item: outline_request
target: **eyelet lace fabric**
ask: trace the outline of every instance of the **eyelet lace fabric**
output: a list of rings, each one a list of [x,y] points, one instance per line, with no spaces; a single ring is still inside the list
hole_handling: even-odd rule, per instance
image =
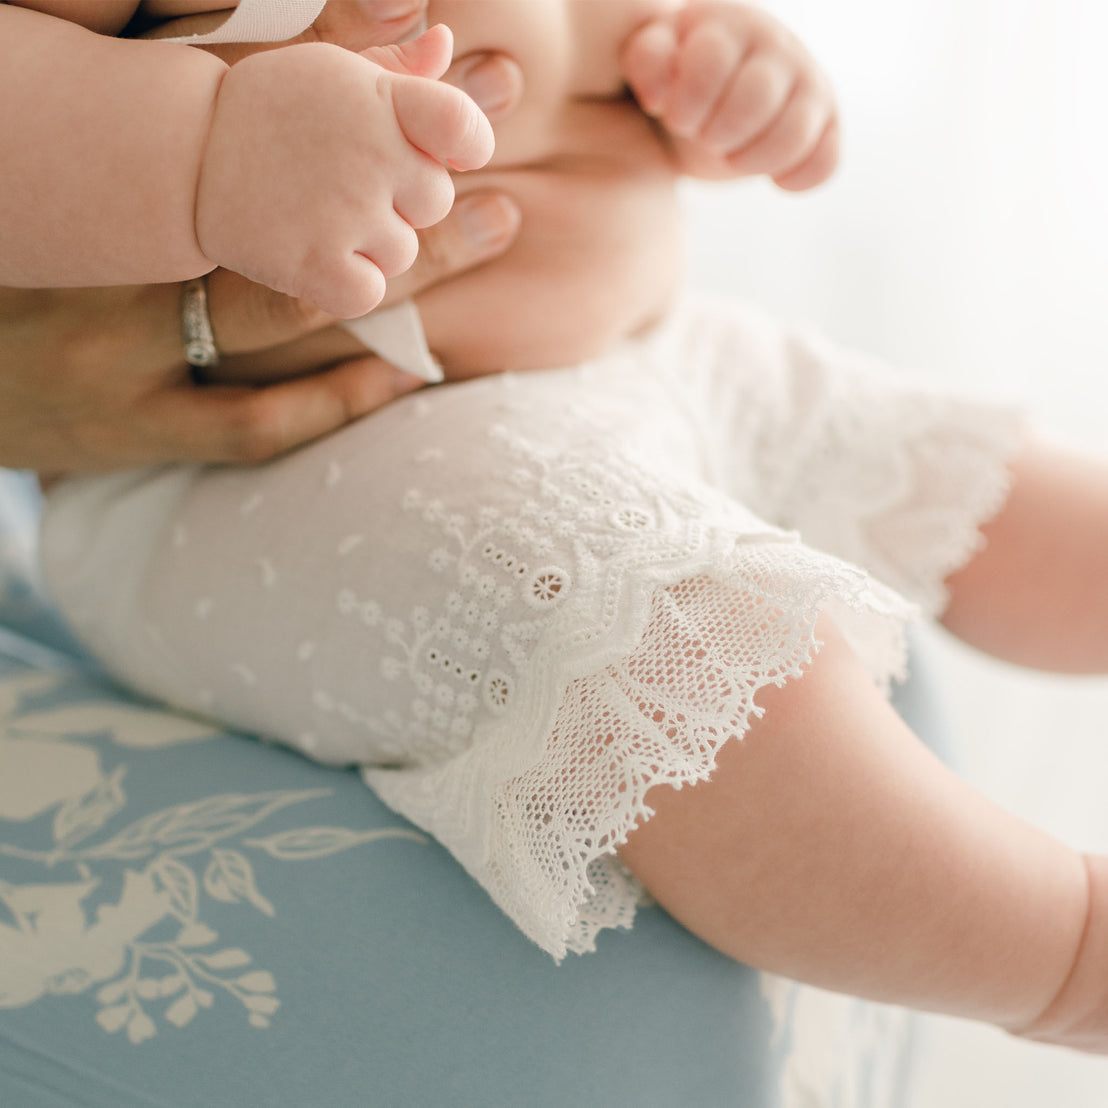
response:
[[[66,482],[52,496],[43,538],[51,586],[78,631],[118,677],[147,693],[285,743],[324,761],[355,764],[387,803],[441,840],[528,936],[556,957],[591,948],[599,929],[630,924],[642,892],[614,851],[649,813],[650,788],[692,784],[710,777],[719,746],[750,727],[759,688],[798,677],[816,649],[815,620],[827,611],[880,683],[901,673],[905,620],[942,609],[942,579],[976,548],[979,526],[1004,500],[1006,460],[1019,444],[1019,421],[1005,410],[924,390],[815,340],[796,337],[746,309],[690,304],[654,333],[584,367],[475,381],[416,395],[293,455],[257,469],[172,470]]]

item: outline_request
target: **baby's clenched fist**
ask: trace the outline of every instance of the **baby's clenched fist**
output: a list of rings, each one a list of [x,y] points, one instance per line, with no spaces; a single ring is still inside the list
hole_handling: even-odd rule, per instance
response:
[[[196,232],[200,249],[212,262],[287,294],[312,301],[330,315],[349,318],[370,312],[384,296],[385,280],[409,268],[418,252],[415,230],[439,222],[449,211],[455,194],[448,169],[479,169],[493,154],[492,127],[474,103],[460,91],[437,80],[449,65],[452,47],[450,32],[440,25],[405,46],[376,47],[359,54],[326,44],[295,45],[253,55],[229,69],[219,93],[197,187]]]
[[[766,174],[784,189],[804,189],[820,183],[832,174],[838,158],[838,123],[834,96],[827,78],[803,45],[771,15],[744,4],[706,0],[645,24],[628,40],[623,53],[623,75],[642,108],[668,130],[681,169],[691,175],[714,178]]]

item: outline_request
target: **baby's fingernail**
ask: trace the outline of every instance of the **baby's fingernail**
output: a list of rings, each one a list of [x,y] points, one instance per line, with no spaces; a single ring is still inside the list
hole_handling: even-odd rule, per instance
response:
[[[508,58],[498,55],[491,55],[466,66],[457,74],[453,83],[470,97],[487,116],[494,117],[504,113],[515,105],[522,90],[522,77],[518,66]]]
[[[462,231],[471,246],[480,251],[491,250],[504,245],[513,239],[520,225],[521,217],[517,205],[508,196],[498,195],[472,195],[461,198],[456,202],[454,209]]]

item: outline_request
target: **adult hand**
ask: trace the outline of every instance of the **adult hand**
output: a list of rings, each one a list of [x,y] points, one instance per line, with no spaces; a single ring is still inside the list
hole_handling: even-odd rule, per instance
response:
[[[0,465],[52,474],[110,469],[169,461],[248,462],[266,459],[335,429],[421,384],[371,355],[348,336],[335,336],[330,319],[313,306],[281,295],[227,271],[216,271],[209,277],[209,300],[214,330],[230,377],[247,383],[309,373],[262,388],[245,385],[197,385],[184,361],[180,333],[180,285],[70,290],[0,290]],[[480,194],[459,203],[445,221],[421,233],[421,254],[411,271],[389,284],[388,304],[502,253],[518,228],[518,211],[504,196]],[[326,365],[305,336],[331,334],[331,354]]]

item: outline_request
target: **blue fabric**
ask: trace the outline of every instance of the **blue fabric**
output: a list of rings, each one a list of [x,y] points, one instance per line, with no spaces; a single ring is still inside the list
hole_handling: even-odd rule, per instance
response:
[[[285,750],[132,699],[101,679],[73,647],[15,550],[25,550],[35,502],[25,483],[0,474],[6,577],[0,574],[0,1104],[4,1108],[282,1106],[617,1106],[782,1108],[787,1104],[888,1108],[898,1103],[909,1041],[901,1014],[772,979],[720,956],[655,908],[642,910],[632,931],[602,934],[597,953],[556,965],[516,930],[444,851],[377,801],[354,774],[321,767]]]

